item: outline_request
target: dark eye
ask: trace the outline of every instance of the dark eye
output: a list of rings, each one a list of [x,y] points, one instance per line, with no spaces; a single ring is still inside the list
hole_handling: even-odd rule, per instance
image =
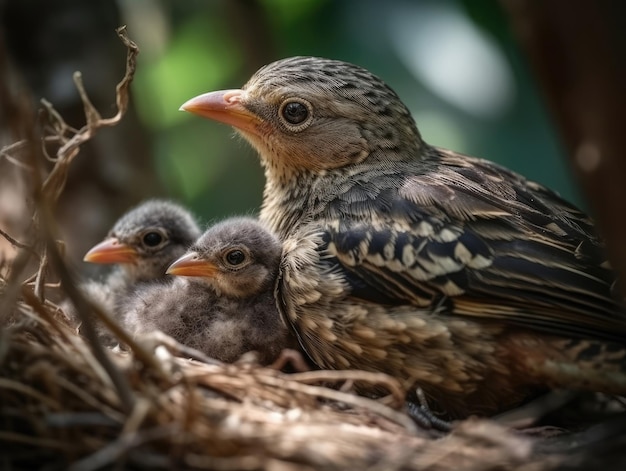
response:
[[[143,242],[146,246],[150,247],[154,247],[157,246],[162,243],[163,239],[163,237],[160,233],[156,232],[147,232],[143,237]]]
[[[291,124],[296,125],[303,123],[308,117],[309,111],[306,105],[300,102],[296,101],[292,101],[286,103],[282,108],[282,115],[287,122]]]
[[[243,251],[236,249],[228,252],[225,257],[227,262],[232,265],[238,265],[244,262],[246,257]]]

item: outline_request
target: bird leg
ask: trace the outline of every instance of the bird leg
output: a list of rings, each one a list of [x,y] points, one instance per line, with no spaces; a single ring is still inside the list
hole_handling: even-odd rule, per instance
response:
[[[413,393],[406,401],[407,413],[419,426],[425,429],[430,429],[441,432],[446,433],[450,431],[452,427],[451,422],[442,419],[436,416],[431,409],[424,393],[420,387],[416,387]]]

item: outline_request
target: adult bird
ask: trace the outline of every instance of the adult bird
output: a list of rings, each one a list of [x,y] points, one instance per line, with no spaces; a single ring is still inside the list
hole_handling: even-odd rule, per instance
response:
[[[120,317],[120,308],[124,301],[138,286],[157,280],[166,280],[166,268],[177,258],[184,254],[188,248],[202,233],[193,215],[183,207],[171,201],[152,199],[132,208],[117,221],[104,240],[89,250],[84,257],[85,262],[117,265],[102,279],[85,281],[80,287],[88,297],[113,314],[116,318]],[[73,307],[66,303],[65,307],[71,318],[78,319]],[[109,338],[101,328],[101,339],[106,343],[111,343],[114,339]]]
[[[213,358],[231,363],[248,351],[257,351],[261,364],[268,364],[275,360],[283,349],[289,346],[290,334],[278,311],[274,295],[274,286],[277,278],[282,247],[279,239],[255,220],[248,218],[231,218],[211,227],[192,245],[187,253],[172,263],[166,273],[178,276],[168,285],[152,284],[136,291],[125,306],[124,324],[133,335],[162,331],[181,343],[200,351]]]
[[[284,240],[285,252],[278,289],[282,313],[293,326],[304,349],[319,366],[329,368],[357,368],[387,372],[422,390],[451,418],[494,413],[510,408],[540,391],[554,387],[580,388],[619,394],[626,393],[626,318],[612,293],[615,277],[606,259],[603,244],[586,215],[552,191],[494,163],[429,145],[423,140],[408,109],[390,87],[366,69],[345,62],[313,57],[293,57],[269,64],[257,71],[241,89],[211,92],[188,100],[181,109],[233,126],[258,152],[267,177],[260,218]]]

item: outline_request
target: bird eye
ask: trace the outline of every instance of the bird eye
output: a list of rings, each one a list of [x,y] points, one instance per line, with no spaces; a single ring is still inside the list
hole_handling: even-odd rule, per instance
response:
[[[143,242],[146,246],[151,247],[155,247],[162,243],[163,239],[163,237],[160,233],[156,232],[147,232],[143,237]]]
[[[243,251],[237,249],[229,251],[226,255],[225,258],[228,263],[232,265],[239,265],[245,261],[246,257]]]
[[[281,106],[280,113],[287,125],[297,126],[296,130],[299,130],[299,126],[306,122],[311,113],[311,106],[306,102],[302,100],[292,100],[285,101]]]

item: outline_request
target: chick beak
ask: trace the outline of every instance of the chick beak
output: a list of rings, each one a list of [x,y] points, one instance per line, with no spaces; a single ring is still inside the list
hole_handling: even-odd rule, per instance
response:
[[[243,131],[251,133],[255,135],[259,135],[259,125],[262,124],[262,120],[243,106],[242,101],[243,91],[238,89],[231,90],[223,90],[211,92],[194,97],[183,104],[180,109],[203,117],[233,126]]]
[[[105,240],[90,249],[85,255],[83,259],[85,262],[104,264],[123,263],[132,263],[136,262],[138,255],[137,251],[128,245],[121,243],[117,238],[113,237]]]
[[[167,269],[166,274],[172,275],[183,276],[206,277],[213,277],[217,271],[217,267],[213,264],[205,260],[200,259],[197,253],[193,252],[183,256],[172,263]]]

